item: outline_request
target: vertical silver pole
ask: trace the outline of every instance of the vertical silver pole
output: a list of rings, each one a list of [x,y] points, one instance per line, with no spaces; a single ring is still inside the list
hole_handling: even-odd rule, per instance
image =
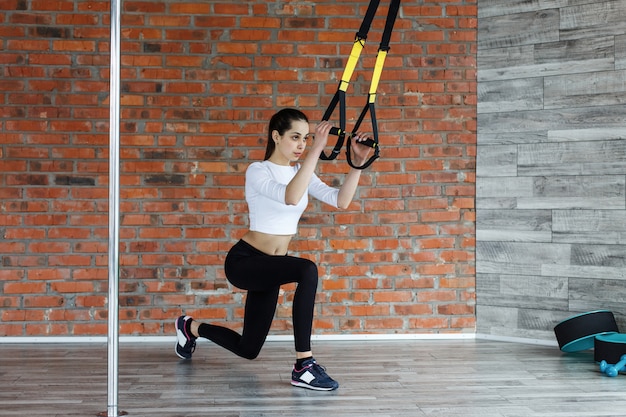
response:
[[[108,403],[106,416],[113,417],[127,413],[119,414],[118,409],[118,364],[119,342],[119,219],[119,179],[120,95],[120,25],[121,15],[120,0],[111,0],[110,33],[110,102],[109,145],[110,149],[109,156],[109,235],[108,258],[108,348]]]

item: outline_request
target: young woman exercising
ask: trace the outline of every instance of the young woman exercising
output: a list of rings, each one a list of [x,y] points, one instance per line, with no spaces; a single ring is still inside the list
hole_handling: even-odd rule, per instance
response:
[[[314,172],[321,153],[327,144],[331,124],[325,120],[316,126],[314,135],[310,133],[309,121],[303,112],[295,109],[284,109],[274,114],[269,123],[268,141],[264,161],[251,163],[246,172],[245,183],[245,196],[249,211],[249,229],[228,253],[225,262],[225,273],[229,282],[236,287],[247,291],[242,334],[221,326],[198,322],[187,316],[180,316],[175,323],[177,333],[176,354],[182,359],[190,359],[195,349],[197,337],[206,338],[243,358],[252,359],[257,357],[268,335],[275,311],[281,284],[297,283],[293,301],[292,314],[296,355],[296,360],[292,372],[292,385],[317,390],[334,390],[339,386],[314,359],[311,348],[311,336],[318,277],[317,265],[309,260],[287,255],[289,243],[297,231],[298,222],[308,203],[308,194],[336,208],[345,209],[352,202],[362,170],[351,168],[340,188],[333,188],[324,183]],[[358,144],[369,137],[359,131],[353,139],[351,150],[354,161],[361,164],[368,159],[371,148]],[[303,156],[308,140],[312,142],[311,148],[301,164],[296,162]]]

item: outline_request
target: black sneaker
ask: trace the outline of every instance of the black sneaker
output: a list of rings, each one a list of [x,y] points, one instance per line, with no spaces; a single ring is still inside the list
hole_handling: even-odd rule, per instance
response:
[[[189,327],[193,319],[189,316],[180,316],[175,322],[177,337],[175,349],[176,354],[182,359],[191,359],[192,355],[195,350],[196,344],[196,337],[192,335]]]
[[[295,386],[306,388],[314,390],[327,391],[336,390],[340,385],[327,374],[324,367],[321,366],[316,363],[315,359],[311,358],[303,363],[302,368],[298,370],[294,367],[292,374],[291,384]]]

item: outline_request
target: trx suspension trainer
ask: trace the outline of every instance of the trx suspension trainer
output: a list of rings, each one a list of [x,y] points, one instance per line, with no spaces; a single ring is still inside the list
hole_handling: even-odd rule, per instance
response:
[[[322,121],[328,121],[339,103],[339,127],[332,127],[330,133],[339,137],[330,155],[321,152],[320,159],[325,160],[334,160],[340,152],[346,138],[347,138],[346,153],[348,164],[355,169],[364,169],[370,166],[379,156],[379,148],[378,131],[375,110],[376,94],[386,56],[389,50],[390,38],[400,5],[400,0],[391,0],[385,25],[378,51],[367,101],[351,133],[346,133],[346,92],[365,43],[370,27],[376,13],[380,0],[371,0],[360,28],[356,34],[354,43],[347,63],[337,90],[323,116]],[[371,117],[373,138],[359,143],[374,148],[374,155],[361,166],[356,166],[352,163],[350,150],[352,138],[358,130],[368,112]]]

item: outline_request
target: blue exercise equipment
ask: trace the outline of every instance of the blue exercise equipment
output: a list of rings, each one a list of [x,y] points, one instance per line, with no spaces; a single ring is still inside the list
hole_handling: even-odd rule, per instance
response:
[[[608,334],[597,335],[594,342],[594,360],[598,363],[603,360],[610,364],[619,362],[622,356],[626,354],[626,334],[622,333],[606,333]]]
[[[562,321],[555,326],[554,330],[560,349],[564,352],[574,352],[594,348],[594,341],[596,336],[609,333],[614,333],[618,332],[618,328],[613,313],[607,310],[598,310],[580,314]]]
[[[610,377],[616,377],[620,372],[625,370],[626,364],[626,355],[623,355],[620,360],[620,361],[613,365],[609,364],[603,359],[600,363],[600,372],[604,373]]]

